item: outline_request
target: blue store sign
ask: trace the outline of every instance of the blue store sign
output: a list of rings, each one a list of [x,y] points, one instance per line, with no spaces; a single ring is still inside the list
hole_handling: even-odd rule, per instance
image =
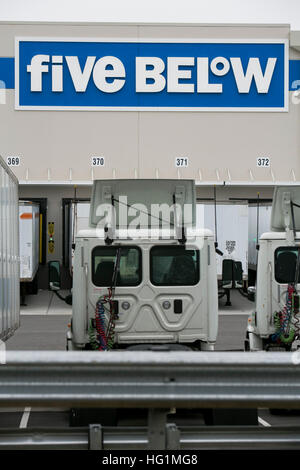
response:
[[[15,75],[16,109],[68,109],[131,110],[234,111],[288,111],[288,42],[277,40],[244,41],[180,40],[139,40],[56,39],[20,38],[16,40]]]

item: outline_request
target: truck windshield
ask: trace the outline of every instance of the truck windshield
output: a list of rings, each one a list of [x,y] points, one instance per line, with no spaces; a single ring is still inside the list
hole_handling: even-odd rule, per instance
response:
[[[199,261],[199,250],[188,250],[181,246],[161,246],[159,247],[152,247],[150,254],[150,262],[151,280],[152,284],[159,286],[181,286],[194,285],[198,283],[200,278]]]
[[[117,252],[117,247],[97,246],[92,252],[92,280],[94,285],[101,287],[108,287],[112,286],[112,282]],[[118,286],[135,286],[140,284],[142,276],[141,261],[141,250],[137,247],[121,247],[121,251],[119,271],[116,284]]]
[[[285,284],[286,283],[291,283],[295,282],[298,250],[298,247],[280,247],[275,250],[275,280],[279,283]],[[298,284],[300,280],[299,272],[298,275]]]

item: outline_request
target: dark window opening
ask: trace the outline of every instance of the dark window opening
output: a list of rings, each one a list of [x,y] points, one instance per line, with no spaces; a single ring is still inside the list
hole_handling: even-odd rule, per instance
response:
[[[275,279],[277,282],[282,284],[295,282],[296,270],[298,251],[298,247],[280,247],[275,250]],[[297,284],[300,280],[299,271]]]
[[[159,286],[183,286],[194,285],[198,283],[200,278],[199,257],[199,250],[189,250],[184,247],[178,246],[160,246],[158,247],[152,247],[150,254],[150,262],[151,280],[152,284]]]
[[[113,275],[116,261],[116,257],[118,248],[114,247],[98,246],[93,249],[92,254],[92,280],[94,285],[101,287],[110,287],[112,284]],[[138,247],[121,247],[119,271],[117,278],[116,286],[135,286],[141,283],[142,277],[142,271],[141,252]]]

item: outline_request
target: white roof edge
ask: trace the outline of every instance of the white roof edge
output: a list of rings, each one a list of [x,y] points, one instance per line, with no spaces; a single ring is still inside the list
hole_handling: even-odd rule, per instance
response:
[[[291,182],[281,181],[283,182],[259,181],[225,181],[200,181],[194,179],[195,183],[195,186],[209,186],[207,187],[216,186],[240,186],[255,187],[282,186],[297,186],[300,182],[295,181]],[[19,185],[24,187],[29,186],[47,185],[48,186],[65,186],[67,187],[76,185],[77,186],[87,186],[91,187],[93,185],[93,181],[89,180],[49,180],[24,180],[19,180]],[[121,178],[122,180],[129,179],[135,180],[133,178]],[[108,180],[112,178],[110,178],[104,178]],[[186,178],[192,180],[194,178]],[[144,178],[147,179],[154,179],[152,178]],[[177,180],[177,177],[172,179]],[[161,178],[162,180],[167,178]]]
[[[40,185],[45,186],[43,185],[52,186],[75,186],[73,185],[80,186],[92,186],[94,182],[87,180],[76,180],[72,181],[68,180],[19,180],[19,185],[24,187],[29,186],[36,186]]]
[[[82,26],[97,26],[101,25],[106,26],[154,26],[179,26],[188,27],[192,26],[205,27],[248,27],[271,28],[286,27],[290,28],[290,23],[215,23],[181,22],[168,22],[164,21],[160,22],[142,22],[133,21],[135,22],[111,21],[67,21],[63,20],[55,21],[44,21],[42,20],[32,21],[1,20],[0,25],[48,25],[59,25]]]

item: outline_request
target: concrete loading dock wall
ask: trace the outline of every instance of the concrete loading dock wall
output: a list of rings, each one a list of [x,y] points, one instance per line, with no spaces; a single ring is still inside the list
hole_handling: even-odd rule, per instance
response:
[[[20,198],[25,199],[37,198],[42,197],[47,199],[47,222],[54,222],[55,226],[54,240],[55,244],[55,248],[53,253],[49,253],[47,248],[47,261],[58,259],[62,261],[63,257],[63,225],[62,202],[63,198],[70,199],[74,198],[75,188],[71,185],[66,186],[48,185],[41,186],[40,185],[20,185]],[[217,201],[230,203],[230,198],[241,198],[243,201],[248,198],[253,199],[257,198],[258,190],[261,199],[272,199],[274,186],[258,187],[241,187],[237,186],[231,187],[217,186]],[[197,189],[197,197],[202,203],[202,199],[211,201],[214,195],[214,191],[213,187],[199,186]],[[91,186],[80,185],[76,187],[76,197],[79,199],[89,199],[91,196]],[[39,277],[39,288],[47,288],[47,279],[48,275],[47,266],[40,266]],[[68,285],[65,280],[64,285]]]

